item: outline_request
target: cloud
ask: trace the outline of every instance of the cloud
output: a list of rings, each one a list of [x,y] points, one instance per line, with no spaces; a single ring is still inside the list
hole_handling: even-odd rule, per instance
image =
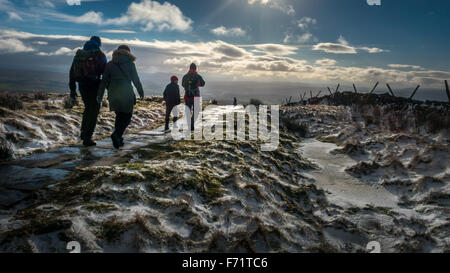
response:
[[[8,14],[10,20],[16,20],[23,21],[23,19],[18,13],[11,11],[6,13]]]
[[[37,53],[37,55],[44,56],[59,56],[64,55],[71,56],[75,54],[78,49],[80,49],[81,48],[77,48],[71,49],[66,47],[62,47],[57,50],[53,52],[45,53],[47,52],[41,52]]]
[[[356,54],[357,52],[355,48],[354,47],[342,44],[332,43],[320,43],[313,46],[313,50],[318,50],[323,51],[327,53],[342,54]]]
[[[307,29],[310,24],[316,24],[317,22],[317,20],[313,18],[309,17],[302,17],[298,22],[298,27],[303,30]]]
[[[74,5],[81,5],[81,2],[91,2],[104,1],[102,0],[66,0],[66,3],[71,6]],[[49,1],[44,1],[47,2]]]
[[[139,72],[156,72],[185,73],[190,63],[194,61],[198,64],[200,70],[211,78],[267,81],[275,79],[280,80],[311,82],[317,84],[323,82],[339,82],[343,84],[354,83],[362,86],[376,81],[393,83],[397,86],[408,87],[415,84],[432,87],[441,86],[444,79],[450,78],[450,72],[435,70],[406,71],[393,68],[342,66],[338,66],[335,60],[329,59],[318,59],[311,63],[296,57],[289,57],[290,53],[295,53],[299,47],[280,44],[264,44],[238,45],[222,41],[202,42],[174,41],[163,41],[159,40],[147,41],[136,39],[114,39],[102,37],[103,48],[110,58],[111,53],[119,44],[129,44],[137,58],[137,64]],[[31,67],[36,67],[43,64],[51,65],[53,69],[67,70],[68,64],[67,55],[73,54],[76,48],[90,37],[83,36],[35,34],[11,30],[0,30],[0,47],[4,53],[2,59],[4,65],[12,65],[22,62]],[[12,53],[22,48],[22,52],[28,52],[34,49],[30,46],[37,42],[48,42],[45,46],[46,52],[31,55],[22,53],[9,54],[7,49]],[[5,41],[9,41],[9,46],[5,47]]]
[[[191,30],[191,26],[193,22],[190,18],[184,16],[180,9],[175,5],[165,2],[162,4],[156,1],[148,0],[143,0],[139,3],[131,3],[126,13],[119,18],[109,19],[104,22],[108,24],[122,25],[130,23],[143,25],[143,31],[150,31],[156,29],[159,31],[168,30],[187,31]]]
[[[72,6],[73,5],[81,5],[81,0],[66,0],[67,4]]]
[[[422,68],[421,66],[412,65],[400,64],[389,64],[388,67],[394,68],[405,69],[409,69],[418,70]]]
[[[343,45],[349,45],[348,41],[341,35],[340,36],[338,39],[338,43],[342,44]]]
[[[211,34],[212,33],[218,36],[222,36],[239,37],[244,36],[246,35],[246,31],[238,27],[232,28],[227,28],[223,26],[221,26],[211,30]]]
[[[226,56],[235,58],[238,57],[242,57],[247,54],[247,51],[241,48],[224,42],[218,41],[218,44],[213,50]]]
[[[298,49],[298,47],[285,45],[277,44],[258,44],[253,46],[255,48],[267,54],[280,55],[284,56],[285,55],[294,55]]]
[[[123,34],[133,34],[137,32],[130,30],[124,30],[112,29],[108,29],[106,30],[102,30],[99,32],[106,33]]]
[[[375,53],[390,52],[389,50],[385,50],[378,48],[361,47],[360,47],[358,49],[369,52],[370,53]]]
[[[138,3],[134,2],[130,4],[125,14],[115,18],[104,18],[103,12],[90,11],[80,16],[75,16],[53,11],[46,12],[48,15],[55,19],[82,24],[88,23],[100,25],[115,25],[119,26],[130,25],[140,25],[143,31],[150,31],[154,30],[161,31],[167,30],[172,31],[180,31],[185,32],[191,30],[191,26],[193,22],[189,17],[184,16],[180,9],[175,5],[165,2],[162,4],[157,1],[147,0],[142,0]]]
[[[324,59],[316,60],[315,64],[322,66],[334,66],[336,64],[336,60],[326,58]]]
[[[288,15],[294,15],[296,12],[292,5],[286,5],[283,1],[277,0],[248,0],[248,2],[251,6],[252,5],[256,3],[259,3],[263,5],[267,6],[271,8],[279,10],[284,13]]]
[[[4,54],[5,53],[14,53],[27,52],[31,52],[35,50],[32,47],[26,46],[23,42],[15,38],[3,39],[4,38],[0,39],[0,53]]]
[[[302,17],[301,19],[296,21],[295,26],[296,27],[291,27],[286,31],[284,40],[282,41],[285,43],[302,43],[300,44],[306,43],[311,41],[316,42],[319,40],[309,31],[310,25],[312,25],[317,24],[317,20],[313,18],[309,17]]]
[[[101,25],[104,24],[103,13],[99,12],[90,11],[80,16],[75,16],[61,14],[61,15],[54,14],[58,17],[62,19],[66,19],[66,21],[69,21],[75,23],[84,24],[89,23]]]
[[[327,53],[342,54],[356,54],[358,50],[365,51],[369,53],[374,53],[391,52],[388,50],[384,50],[379,48],[361,47],[357,47],[350,45],[348,41],[342,36],[340,36],[337,41],[339,43],[320,43],[313,46],[313,50],[323,51]]]
[[[308,32],[305,33],[297,35],[286,34],[286,35],[283,41],[284,43],[288,43],[292,42],[297,43],[306,43],[310,41],[317,42],[318,40],[314,35]]]

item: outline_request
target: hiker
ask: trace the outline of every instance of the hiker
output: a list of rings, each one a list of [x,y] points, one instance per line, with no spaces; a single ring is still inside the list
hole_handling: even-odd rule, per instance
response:
[[[238,102],[237,104],[237,99],[235,96],[233,99],[233,105],[236,106],[237,106]]]
[[[189,71],[183,78],[182,81],[182,86],[184,87],[185,91],[184,99],[187,106],[191,112],[192,117],[191,118],[191,131],[194,131],[194,125],[196,116],[195,113],[199,111],[199,109],[195,109],[194,104],[194,99],[200,99],[200,91],[199,87],[205,87],[205,82],[201,76],[197,72],[197,68],[195,63],[191,63]]]
[[[83,49],[77,51],[71,66],[69,80],[70,96],[73,101],[77,99],[76,84],[78,81],[78,88],[84,104],[84,110],[82,120],[80,137],[83,142],[83,145],[87,147],[96,145],[92,138],[96,125],[100,107],[96,100],[97,96],[97,91],[99,87],[101,79],[101,76],[104,72],[107,61],[105,54],[100,50],[101,44],[101,39],[97,36],[92,36],[84,45]]]
[[[124,146],[123,135],[131,120],[134,107],[136,103],[136,96],[133,89],[132,82],[137,90],[141,99],[144,99],[144,91],[138,75],[135,64],[136,57],[131,54],[130,48],[126,45],[121,45],[113,53],[112,61],[107,64],[99,89],[98,88],[97,102],[101,103],[106,87],[108,90],[108,98],[110,109],[110,111],[114,111],[116,115],[115,122],[115,129],[111,136],[113,146],[117,149]]]
[[[175,75],[170,78],[171,83],[167,85],[163,93],[164,99],[166,103],[165,129],[166,132],[169,131],[169,123],[171,112],[175,107],[173,121],[174,125],[175,123],[178,119],[178,112],[176,106],[180,104],[180,92],[178,83],[178,79]]]

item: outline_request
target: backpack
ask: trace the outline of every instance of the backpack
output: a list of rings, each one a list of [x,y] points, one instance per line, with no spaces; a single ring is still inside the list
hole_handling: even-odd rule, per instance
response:
[[[185,91],[186,91],[186,95],[189,97],[193,97],[195,96],[195,92],[198,88],[198,78],[197,74],[193,73],[188,73],[186,76],[186,84],[185,86],[187,87]]]
[[[92,51],[78,50],[74,59],[73,66],[73,74],[75,81],[80,82],[85,82],[91,80],[96,80],[98,77],[98,73],[97,69],[99,66],[100,58],[98,55],[98,51]]]

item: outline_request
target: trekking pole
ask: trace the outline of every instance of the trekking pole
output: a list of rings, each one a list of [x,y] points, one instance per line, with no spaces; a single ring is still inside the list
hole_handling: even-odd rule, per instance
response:
[[[354,83],[353,86],[353,87],[356,94],[358,93],[357,90],[356,86],[355,85]]]
[[[335,92],[336,93],[340,92],[339,91],[340,84],[338,84]]]

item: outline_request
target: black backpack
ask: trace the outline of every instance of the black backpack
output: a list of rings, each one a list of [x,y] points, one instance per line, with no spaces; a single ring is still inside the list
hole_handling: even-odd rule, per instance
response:
[[[188,73],[185,80],[186,82],[186,95],[189,97],[193,97],[195,96],[195,92],[198,88],[198,82],[199,80],[197,74],[193,73]]]
[[[95,80],[99,77],[98,69],[100,60],[99,53],[101,51],[92,51],[78,50],[74,59],[73,66],[73,74],[75,81],[79,82],[83,82],[91,80]]]

